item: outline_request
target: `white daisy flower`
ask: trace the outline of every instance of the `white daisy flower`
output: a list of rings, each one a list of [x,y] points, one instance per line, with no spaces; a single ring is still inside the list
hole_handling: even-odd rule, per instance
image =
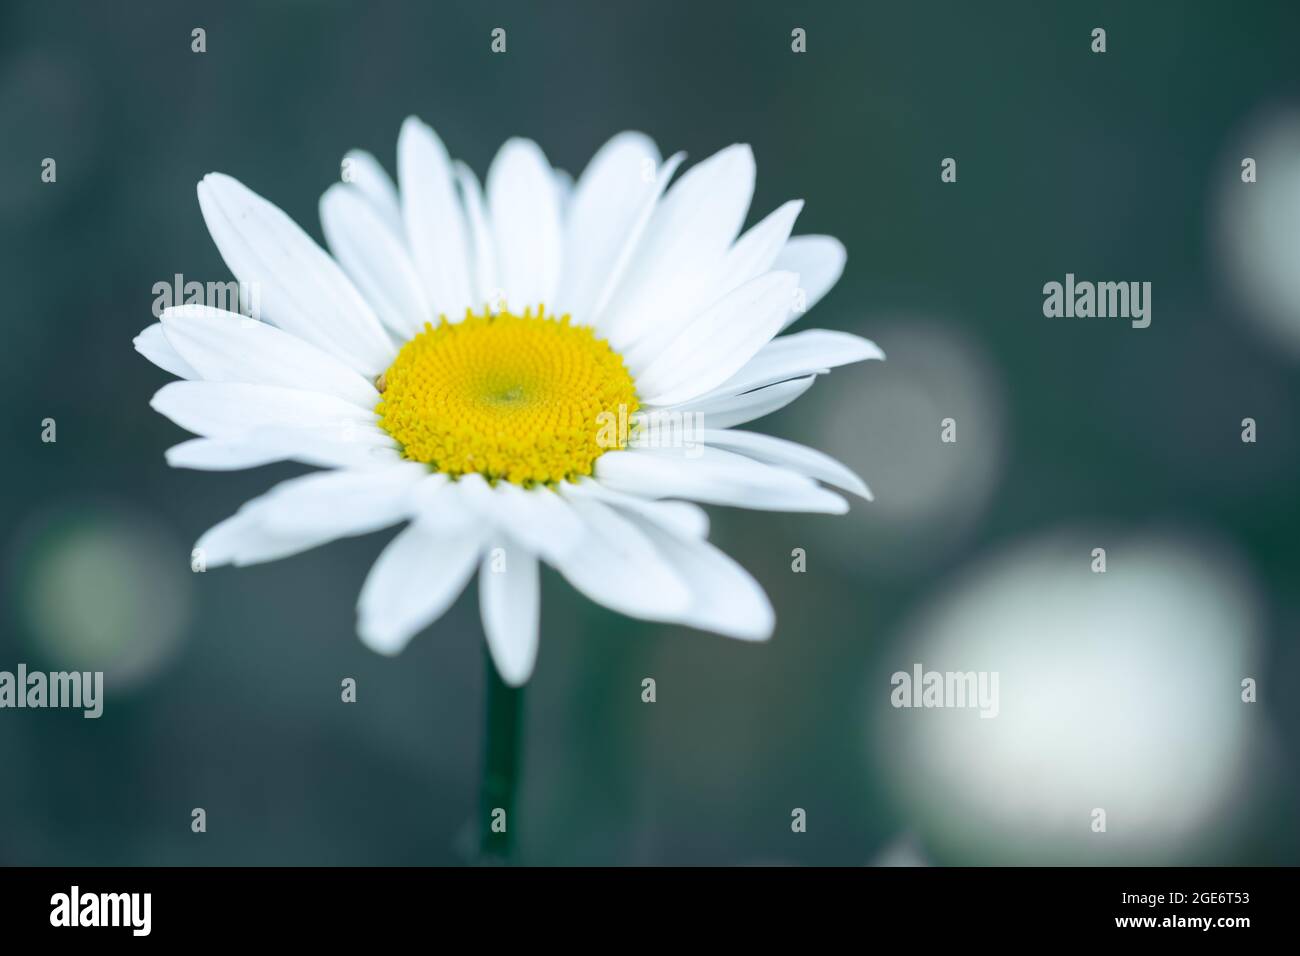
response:
[[[839,462],[793,442],[734,428],[789,404],[831,367],[884,356],[872,342],[843,332],[812,330],[777,336],[839,279],[846,254],[833,237],[789,235],[802,203],[790,201],[739,236],[751,202],[756,167],[749,147],[734,145],[693,167],[667,188],[684,156],[661,160],[654,143],[640,133],[620,133],[602,148],[576,183],[552,168],[536,143],[514,138],[500,148],[482,188],[426,125],[411,117],[399,133],[396,186],[371,154],[348,153],[345,180],[327,189],[319,205],[330,256],[283,212],[228,175],[208,174],[197,187],[203,217],[221,254],[243,289],[257,290],[263,322],[203,305],[169,308],[134,340],[138,352],[183,380],[162,387],[153,408],[198,436],[167,450],[171,466],[226,471],[291,460],[326,469],[280,483],[204,534],[198,543],[208,567],[273,561],[339,538],[409,522],[381,553],[361,588],[359,637],[374,650],[392,655],[448,608],[478,568],[482,621],[491,657],[506,684],[521,686],[534,670],[539,630],[538,561],[547,562],[587,597],[622,613],[757,641],[771,636],[775,615],[762,589],[739,565],[707,542],[707,518],[695,502],[774,510],[843,513],[847,501],[818,482],[870,498],[863,482]],[[653,422],[702,425],[693,442],[646,441]]]

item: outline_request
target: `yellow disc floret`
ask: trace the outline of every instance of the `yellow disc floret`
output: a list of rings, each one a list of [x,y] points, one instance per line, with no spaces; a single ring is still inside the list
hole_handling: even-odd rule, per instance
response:
[[[628,423],[638,407],[633,379],[619,355],[589,327],[572,325],[568,316],[546,316],[541,308],[537,313],[468,314],[460,323],[429,324],[402,347],[392,365],[377,382],[383,396],[376,409],[382,426],[400,445],[405,458],[430,464],[436,470],[454,477],[476,472],[493,481],[503,479],[522,485],[551,484],[592,474],[594,461],[605,451],[626,446]]]

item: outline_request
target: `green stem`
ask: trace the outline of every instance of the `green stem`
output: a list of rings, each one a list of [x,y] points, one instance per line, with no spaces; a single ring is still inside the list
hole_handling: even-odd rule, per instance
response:
[[[486,728],[480,811],[480,855],[483,862],[509,862],[515,826],[514,803],[518,772],[523,703],[523,688],[511,688],[501,680],[489,654],[485,653],[485,705]]]

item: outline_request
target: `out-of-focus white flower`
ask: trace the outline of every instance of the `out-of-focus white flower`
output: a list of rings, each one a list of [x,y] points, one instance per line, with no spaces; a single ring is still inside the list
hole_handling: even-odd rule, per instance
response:
[[[1279,111],[1259,116],[1236,138],[1223,164],[1224,174],[1218,190],[1218,254],[1235,297],[1267,341],[1284,349],[1294,358],[1300,358],[1300,111]],[[1254,182],[1243,182],[1239,163],[1250,159],[1254,165]]]
[[[909,622],[893,656],[898,670],[998,674],[996,717],[984,717],[978,707],[892,708],[887,679],[874,688],[876,750],[913,825],[945,862],[1149,862],[1172,859],[1230,830],[1239,795],[1236,788],[1255,752],[1256,705],[1242,701],[1242,681],[1253,676],[1260,614],[1253,585],[1222,545],[1179,536],[1128,536],[1066,532],[1013,547],[1009,552],[983,560]],[[1106,572],[1094,573],[1093,547],[1106,547]]]

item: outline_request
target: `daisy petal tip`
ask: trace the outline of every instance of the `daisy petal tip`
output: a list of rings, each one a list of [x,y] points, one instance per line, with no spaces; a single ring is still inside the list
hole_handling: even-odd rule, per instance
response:
[[[734,143],[721,149],[703,161],[701,165],[705,163],[712,165],[714,169],[720,173],[727,172],[731,175],[743,177],[750,180],[756,173],[756,162],[751,144],[745,143]]]
[[[153,365],[182,379],[193,379],[198,377],[194,370],[175,350],[167,338],[161,322],[155,322],[146,328],[132,340],[133,349],[145,358]]]
[[[884,361],[886,356],[883,350],[872,340],[850,333],[842,333],[834,332],[829,334],[836,336],[842,343],[843,350],[839,364],[851,364],[864,361]]]
[[[847,513],[850,507],[847,499],[840,494],[818,485],[813,495],[809,497],[805,511],[812,513],[832,515],[842,515]]]
[[[168,386],[164,386],[163,389],[159,389],[149,400],[149,406],[154,412],[166,416],[164,409],[166,406],[165,399],[161,398],[163,390]],[[169,454],[173,449],[167,449],[165,454]]]
[[[515,689],[525,686],[531,678],[534,667],[531,663],[525,668],[515,668],[503,670],[499,664],[495,665],[498,674],[506,685]]]
[[[434,145],[441,152],[445,151],[442,142],[432,127],[418,116],[413,114],[406,117],[399,130],[398,143],[399,157],[403,148],[403,144],[423,140]]]
[[[882,348],[876,343],[869,339],[861,338],[863,354],[862,360],[882,361],[886,360],[886,354]]]
[[[818,258],[822,259],[827,272],[834,276],[832,286],[842,274],[847,261],[847,248],[842,241],[833,236],[821,234],[811,234],[793,237],[792,242],[796,241],[807,244],[818,252]]]
[[[332,197],[338,197],[342,194],[348,194],[348,184],[342,181],[338,181],[330,184],[323,192],[319,201],[318,205],[323,208],[328,200],[335,201]]]
[[[217,190],[226,190],[237,187],[242,187],[242,183],[230,175],[216,171],[210,171],[201,178],[196,186],[201,200],[205,194],[210,194]]]
[[[751,179],[756,175],[756,159],[751,145],[747,143],[740,143],[728,148],[728,159],[735,167],[738,175]]]
[[[187,467],[188,460],[188,454],[193,448],[192,441],[202,441],[202,439],[191,439],[166,449],[164,453],[164,458],[168,466],[174,468],[180,468]],[[151,408],[154,403],[151,399]]]
[[[872,493],[866,483],[856,474],[846,469],[844,476],[845,481],[843,489],[869,502],[874,500]]]
[[[428,125],[418,116],[414,114],[409,114],[403,120],[399,132],[399,136],[405,134],[409,131],[429,129]]]
[[[238,537],[243,521],[237,513],[202,533],[193,546],[193,555],[196,559],[201,556],[204,568],[209,569],[235,564],[235,547],[233,540]]]
[[[776,621],[775,612],[769,603],[765,602],[762,611],[755,614],[752,620],[740,622],[733,628],[725,632],[724,636],[737,640],[754,643],[762,643],[770,641],[774,634]]]
[[[413,635],[405,635],[390,627],[386,627],[371,621],[367,621],[364,617],[358,626],[357,634],[362,644],[370,650],[383,656],[391,658],[399,655],[409,642]]]

